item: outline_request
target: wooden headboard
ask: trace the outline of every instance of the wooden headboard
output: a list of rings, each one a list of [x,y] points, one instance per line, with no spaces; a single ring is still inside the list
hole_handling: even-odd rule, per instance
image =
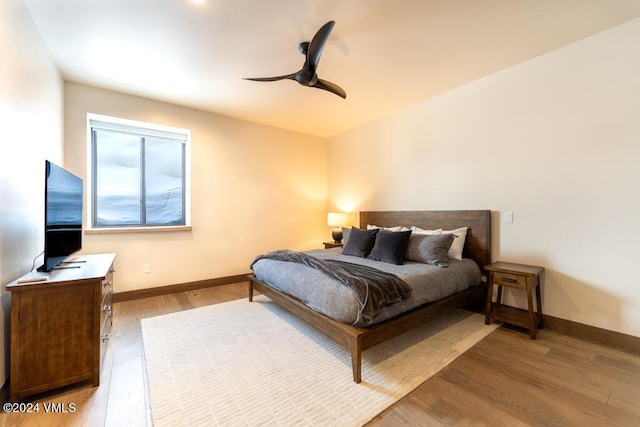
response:
[[[489,210],[444,210],[440,211],[360,211],[360,228],[365,229],[369,224],[381,227],[403,226],[408,227],[415,226],[426,229],[436,229],[440,228],[448,230],[464,227],[468,227],[463,256],[474,260],[482,270],[491,260],[491,219]]]

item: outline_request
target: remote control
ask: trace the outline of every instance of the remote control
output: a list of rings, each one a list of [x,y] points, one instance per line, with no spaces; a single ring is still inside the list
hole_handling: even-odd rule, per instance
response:
[[[27,277],[21,278],[17,280],[17,283],[26,283],[37,282],[48,281],[49,277],[50,276],[34,276],[30,277]]]

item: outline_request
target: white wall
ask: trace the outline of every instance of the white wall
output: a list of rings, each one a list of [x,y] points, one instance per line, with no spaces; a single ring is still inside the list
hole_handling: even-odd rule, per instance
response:
[[[31,268],[34,257],[43,250],[44,240],[43,220],[44,170],[44,158],[61,165],[62,157],[62,80],[50,57],[25,5],[22,0],[3,0],[0,4],[0,106],[0,130],[2,137],[0,144],[0,279],[2,304],[0,310],[0,384],[6,380],[8,373],[10,294],[3,286],[28,272]]]
[[[115,285],[118,292],[248,273],[251,261],[262,252],[286,247],[301,250],[320,247],[329,234],[326,224],[327,190],[327,143],[324,139],[278,129],[188,108],[115,92],[67,82],[65,86],[65,163],[70,170],[82,177],[86,176],[87,142],[86,113],[94,113],[190,129],[192,153],[192,231],[149,233],[85,234],[83,253],[115,252],[117,271]],[[145,274],[142,267],[148,263],[152,265],[152,274]]]
[[[640,181],[640,61],[638,46],[640,23],[637,19],[488,77],[331,139],[329,145],[329,194],[332,205],[358,209],[490,209],[496,212],[493,219],[493,259],[543,265],[547,270],[543,291],[543,307],[546,314],[640,337],[640,280],[637,273],[640,235],[640,199],[637,188]],[[514,211],[514,224],[501,224],[500,213]],[[509,303],[525,306],[521,297],[511,294]]]

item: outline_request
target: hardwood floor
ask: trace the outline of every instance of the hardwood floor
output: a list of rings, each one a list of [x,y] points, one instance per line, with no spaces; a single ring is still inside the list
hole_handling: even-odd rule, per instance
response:
[[[530,340],[527,331],[499,328],[439,373],[371,421],[369,426],[447,426],[454,425],[495,426],[603,426],[640,426],[640,357],[544,330],[539,331],[537,340]],[[151,426],[143,357],[140,319],[247,297],[246,283],[235,284],[117,303],[112,337],[107,349],[99,387],[71,388],[53,395],[39,397],[40,413],[0,413],[0,426],[67,425],[90,426]],[[44,403],[61,403],[68,412],[54,413],[44,411]],[[75,411],[68,410],[73,402]]]
[[[443,370],[373,420],[370,426],[421,425],[557,426],[640,426],[640,357],[544,330],[540,330],[536,340],[530,340],[527,331],[499,328]]]

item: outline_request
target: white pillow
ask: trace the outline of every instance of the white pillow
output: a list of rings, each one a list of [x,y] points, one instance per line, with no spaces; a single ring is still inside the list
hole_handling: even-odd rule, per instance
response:
[[[412,225],[411,229],[413,234],[434,235],[442,234],[442,229],[437,229],[433,230],[423,229]]]
[[[381,229],[394,232],[405,231],[409,231],[410,229],[406,227],[402,226],[386,227],[381,227],[374,225],[368,224],[367,226],[367,230],[376,229]]]
[[[467,227],[463,227],[453,230],[442,230],[442,234],[452,234],[457,235],[453,242],[449,250],[448,256],[453,259],[462,260],[462,254],[466,238],[467,231]]]

